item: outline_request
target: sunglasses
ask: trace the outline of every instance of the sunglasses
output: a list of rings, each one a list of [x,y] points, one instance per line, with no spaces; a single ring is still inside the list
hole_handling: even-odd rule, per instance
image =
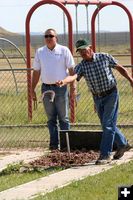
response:
[[[44,38],[52,38],[56,36],[50,34],[48,35],[44,35]]]

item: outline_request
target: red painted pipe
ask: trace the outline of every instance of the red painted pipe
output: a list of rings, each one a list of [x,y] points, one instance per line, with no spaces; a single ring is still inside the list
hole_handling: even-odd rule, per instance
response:
[[[131,65],[133,65],[133,17],[131,13],[130,12],[127,7],[126,7],[122,4],[118,2],[114,1],[113,0],[111,5],[115,5],[120,7],[125,11],[128,16],[129,20],[130,32],[130,39],[131,55]],[[100,10],[106,6],[108,5],[101,5],[100,7],[95,10],[92,16],[91,24],[92,38],[92,44],[94,52],[96,51],[96,38],[95,27],[95,23],[96,17]],[[132,78],[133,76],[133,68],[132,70]]]
[[[58,1],[54,0],[43,0],[37,3],[32,7],[28,13],[27,17],[26,18],[26,48],[27,64],[27,68],[31,68],[31,62],[30,45],[30,25],[29,27],[31,17],[34,11],[39,7],[45,4],[52,4],[56,5],[62,9],[66,15],[68,20],[68,26],[69,42],[69,46],[70,50],[72,53],[73,55],[73,36],[72,25],[72,21],[71,16],[67,9],[63,4]],[[28,97],[28,117],[31,122],[32,119],[32,107],[31,84],[31,71],[28,71],[27,74],[27,79]],[[75,111],[74,100],[72,100],[71,105],[71,122],[74,122],[75,120]]]
[[[61,8],[65,13],[67,17],[68,21],[68,25],[69,43],[69,47],[72,53],[73,53],[73,44],[72,25],[72,20],[70,15],[68,11],[64,5],[62,4],[72,4],[79,5],[77,4],[90,5],[88,4],[95,5],[99,5],[99,8],[94,11],[96,12],[93,13],[91,25],[92,29],[92,43],[93,49],[95,52],[96,46],[95,26],[95,19],[99,11],[104,7],[108,5],[115,5],[119,6],[124,9],[127,14],[129,18],[130,28],[130,36],[131,56],[131,63],[133,66],[133,19],[131,14],[127,8],[122,4],[121,3],[109,0],[105,1],[95,0],[63,0],[42,0],[34,5],[30,10],[27,16],[26,21],[26,46],[27,64],[27,68],[31,68],[31,64],[30,45],[30,30],[29,25],[31,17],[34,11],[40,6],[46,4],[54,4]],[[28,115],[30,121],[32,118],[32,106],[31,87],[31,71],[28,71],[27,74],[28,95]],[[75,120],[75,113],[74,102],[72,99],[71,104],[71,122],[74,122]],[[133,68],[132,70],[132,77],[133,75]]]
[[[78,4],[87,5],[100,5],[98,4],[107,5],[112,3],[112,1],[110,0],[59,0],[59,2],[61,2],[63,4],[71,4],[80,5]]]

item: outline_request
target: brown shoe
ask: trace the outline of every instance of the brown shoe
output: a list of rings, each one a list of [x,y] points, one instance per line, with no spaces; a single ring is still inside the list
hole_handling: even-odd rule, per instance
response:
[[[123,156],[125,152],[131,150],[129,149],[133,148],[131,145],[127,144],[127,145],[120,147],[116,152],[113,157],[113,159],[119,159]]]
[[[95,163],[97,165],[102,165],[107,164],[111,162],[111,156],[103,156],[101,155]]]

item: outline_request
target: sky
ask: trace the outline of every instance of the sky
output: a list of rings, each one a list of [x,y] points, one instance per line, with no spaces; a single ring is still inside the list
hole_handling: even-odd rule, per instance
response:
[[[38,0],[0,0],[0,27],[12,32],[16,32],[18,33],[25,32],[25,25],[26,17],[28,13],[32,6],[38,2]],[[58,33],[64,33],[63,13],[61,9],[54,5],[48,4],[46,4],[36,9],[31,18],[30,27],[31,32],[43,32],[48,28],[52,28],[56,29]],[[129,31],[129,25],[128,18],[124,10],[117,6],[107,6],[106,8],[102,9],[102,10],[99,15],[100,32],[101,31]],[[78,17],[78,30],[76,31],[87,31],[87,30],[86,7],[83,5],[79,5],[77,9]],[[75,32],[76,30],[76,10],[74,5],[67,5],[67,7],[72,17],[73,23],[73,28]],[[115,0],[120,2],[126,6],[130,11],[133,15],[133,0]],[[89,19],[88,17],[89,26],[88,28],[90,31],[90,23],[92,14],[96,8],[97,7],[93,5],[89,5],[88,10]],[[68,29],[67,20],[65,20],[65,26],[66,32]],[[98,22],[96,25],[96,31],[98,28]]]

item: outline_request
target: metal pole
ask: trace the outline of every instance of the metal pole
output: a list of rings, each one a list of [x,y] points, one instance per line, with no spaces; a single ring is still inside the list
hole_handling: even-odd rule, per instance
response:
[[[69,135],[67,131],[66,133],[66,139],[67,149],[69,157],[70,158],[71,158],[70,151],[70,146]]]
[[[89,36],[89,16],[88,9],[88,5],[86,5],[86,22],[87,32],[88,38]]]
[[[130,40],[131,56],[131,65],[133,65],[133,17],[131,13],[130,12],[127,7],[120,3],[121,2],[112,1],[111,5],[115,5],[121,7],[126,13],[129,19],[130,31]],[[95,21],[96,17],[100,10],[106,6],[108,5],[104,5],[102,4],[99,9],[96,9],[93,14],[92,17],[91,25],[92,37],[92,44],[94,52],[95,52],[96,48],[96,44],[95,29]],[[132,74],[132,78],[133,76],[133,68],[131,72]]]
[[[88,4],[93,5],[98,5],[99,3],[103,5],[108,5],[112,3],[112,1],[110,0],[68,0],[66,1],[62,0],[58,0],[60,1],[60,3],[64,4],[68,3],[66,4],[76,4],[74,5],[78,4],[85,5],[90,5]]]

